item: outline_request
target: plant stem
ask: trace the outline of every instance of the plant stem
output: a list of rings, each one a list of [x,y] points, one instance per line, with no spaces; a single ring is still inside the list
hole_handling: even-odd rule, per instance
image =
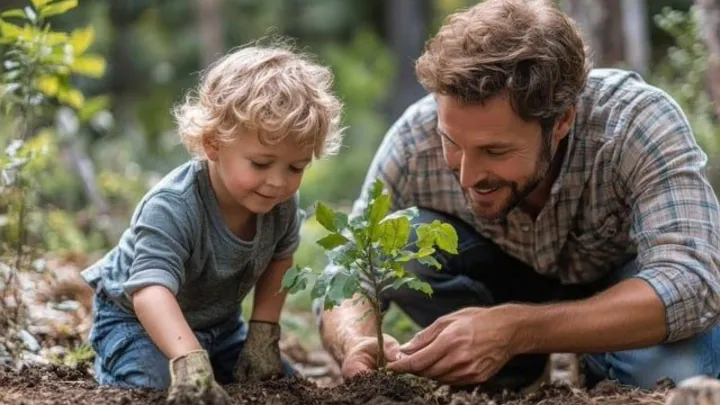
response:
[[[377,338],[378,345],[377,356],[377,368],[384,368],[386,365],[386,360],[384,352],[384,338],[382,328],[382,315],[380,309],[380,291],[376,277],[375,271],[375,267],[373,262],[372,249],[370,244],[368,244],[367,250],[369,270],[369,277],[373,285],[374,293],[374,297],[370,301],[374,314]]]

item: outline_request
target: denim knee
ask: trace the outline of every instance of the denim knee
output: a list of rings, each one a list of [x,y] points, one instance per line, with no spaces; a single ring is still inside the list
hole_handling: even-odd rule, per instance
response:
[[[720,329],[720,325],[704,333],[685,340],[658,345],[646,348],[593,355],[588,356],[588,363],[589,371],[597,378],[604,378],[618,381],[623,384],[649,389],[654,388],[660,379],[669,378],[676,383],[696,375],[705,375],[715,377],[720,376]]]
[[[165,389],[169,384],[170,378],[168,360],[152,341],[135,316],[124,311],[103,299],[96,297],[95,302],[94,321],[89,338],[91,345],[95,352],[95,358],[94,367],[95,377],[99,384],[129,388],[144,388]]]

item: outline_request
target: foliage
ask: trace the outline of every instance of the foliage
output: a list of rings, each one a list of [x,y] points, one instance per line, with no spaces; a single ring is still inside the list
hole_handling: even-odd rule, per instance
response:
[[[0,105],[4,114],[13,122],[15,131],[4,147],[5,153],[0,158],[0,212],[5,212],[0,223],[2,239],[0,260],[7,259],[10,251],[14,257],[9,265],[0,261],[4,268],[0,304],[4,305],[9,291],[17,292],[15,276],[29,261],[28,228],[41,222],[33,209],[37,201],[39,181],[52,159],[57,141],[53,132],[43,120],[47,114],[53,117],[60,107],[68,105],[81,120],[91,116],[103,105],[102,100],[86,100],[82,92],[71,84],[71,76],[98,77],[103,74],[105,66],[103,57],[86,53],[95,38],[92,27],[75,29],[70,33],[52,30],[48,18],[63,14],[77,6],[77,0],[32,0],[25,8],[8,10],[0,14],[0,43],[5,44],[0,82]],[[14,319],[1,319],[16,322],[21,304],[17,295],[13,299]]]
[[[339,155],[313,163],[304,176],[301,196],[303,205],[313,201],[322,200],[337,202],[353,200],[364,179],[364,172],[376,148],[387,129],[387,121],[376,108],[385,100],[396,67],[392,56],[377,34],[368,30],[360,30],[346,47],[339,44],[329,44],[322,47],[322,57],[330,66],[335,76],[335,90],[345,105],[344,124],[347,128],[343,149]]]
[[[703,149],[710,157],[710,162],[716,161],[720,156],[720,126],[715,115],[712,103],[708,94],[706,81],[709,56],[709,52],[702,39],[700,30],[699,17],[699,9],[691,7],[689,11],[681,11],[666,7],[654,17],[656,24],[673,39],[674,43],[668,48],[666,62],[657,66],[654,70],[651,81],[655,85],[665,90],[677,101],[687,116],[696,138]],[[718,186],[716,176],[710,179]],[[711,177],[720,173],[711,173]]]
[[[316,204],[315,218],[330,233],[316,242],[325,250],[330,263],[339,267],[337,271],[322,271],[317,277],[311,290],[311,298],[324,300],[324,309],[329,309],[358,294],[369,303],[374,317],[379,348],[383,346],[382,315],[380,305],[381,296],[386,290],[406,287],[431,295],[433,290],[430,285],[404,270],[405,265],[412,260],[441,269],[441,265],[433,255],[439,249],[450,254],[457,254],[458,235],[452,225],[435,220],[431,223],[410,224],[419,215],[416,207],[389,213],[392,203],[390,195],[383,190],[383,183],[376,179],[370,193],[370,201],[361,214],[353,218],[342,212],[337,212],[322,202]],[[306,289],[310,278],[314,273],[312,268],[296,266],[285,275],[282,286],[293,293]],[[385,364],[384,354],[381,349],[378,353],[378,366],[382,368]],[[414,243],[408,243],[412,230],[418,235]]]

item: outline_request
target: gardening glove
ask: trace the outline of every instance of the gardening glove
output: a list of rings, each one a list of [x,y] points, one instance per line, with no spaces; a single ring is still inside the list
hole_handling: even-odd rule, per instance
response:
[[[281,358],[279,346],[280,332],[280,325],[276,323],[250,320],[249,324],[249,328],[246,340],[241,354],[235,366],[234,373],[235,379],[239,382],[244,382],[254,380],[263,380],[268,379],[274,376],[283,376],[283,366]]]
[[[203,350],[196,350],[170,360],[170,367],[171,381],[167,400],[168,404],[185,404],[214,405],[228,405],[232,403],[229,395],[215,380],[211,364],[207,352]]]

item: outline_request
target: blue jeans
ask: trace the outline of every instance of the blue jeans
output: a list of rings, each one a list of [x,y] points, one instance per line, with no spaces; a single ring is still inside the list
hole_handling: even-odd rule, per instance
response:
[[[456,228],[459,238],[458,255],[437,254],[436,259],[444,266],[441,272],[413,261],[407,266],[407,270],[430,284],[434,290],[432,298],[420,292],[405,288],[388,291],[383,303],[384,308],[392,301],[422,328],[441,316],[468,306],[489,306],[511,301],[534,303],[585,298],[622,280],[633,276],[637,271],[633,261],[598,283],[579,286],[567,286],[537,273],[531,267],[508,255],[460,220],[430,210],[421,210],[416,222],[430,222],[436,219],[450,223]],[[704,333],[685,340],[639,349],[587,355],[588,381],[607,379],[616,380],[623,384],[652,389],[660,378],[668,377],[677,382],[695,375],[720,376],[720,324]],[[514,358],[495,378],[494,383],[511,388],[524,386],[539,378],[550,354],[522,354]]]
[[[99,384],[129,388],[141,388],[166,389],[170,384],[169,360],[152,341],[134,314],[129,313],[119,308],[106,298],[96,295],[94,301],[94,322],[90,333],[89,340],[95,352],[94,370],[96,379]],[[245,324],[240,315],[230,318],[218,325],[204,330],[194,330],[195,335],[203,348],[208,351],[216,381],[221,384],[234,383],[233,368],[242,350],[247,333]],[[284,357],[285,374],[290,375],[297,373]]]

